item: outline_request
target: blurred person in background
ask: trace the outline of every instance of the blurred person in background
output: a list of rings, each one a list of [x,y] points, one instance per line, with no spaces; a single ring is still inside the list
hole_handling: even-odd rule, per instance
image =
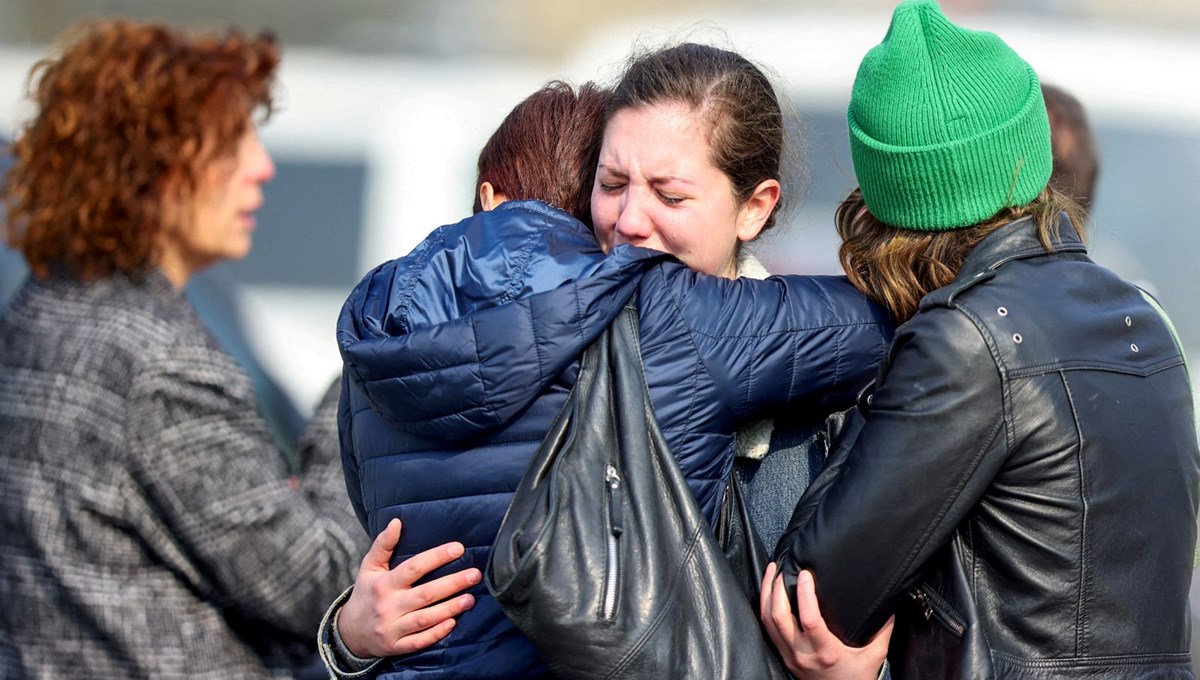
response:
[[[18,289],[25,279],[25,267],[19,255],[5,248],[0,247],[0,312],[7,308],[11,296]],[[5,172],[4,168],[0,168],[0,178]],[[6,153],[6,149],[0,147],[0,153]]]
[[[1074,199],[1086,215],[1090,214],[1100,169],[1100,162],[1094,139],[1082,104],[1068,92],[1059,87],[1043,83],[1041,87],[1049,119],[1053,157],[1053,166],[1049,183],[1059,192]]]
[[[185,294],[205,326],[251,378],[258,403],[271,430],[276,444],[287,454],[290,467],[294,473],[300,469],[296,448],[297,439],[305,428],[305,419],[291,398],[262,364],[259,351],[252,345],[234,285],[220,270],[207,269],[190,278],[185,289]],[[7,308],[12,298],[28,276],[28,268],[20,254],[6,247],[0,238],[0,314]],[[0,145],[0,179],[10,167],[9,148],[6,142]],[[4,212],[0,205],[0,221]]]
[[[59,53],[38,63],[30,77],[36,113],[13,142],[14,165],[3,183],[5,241],[23,255],[32,273],[0,320],[0,599],[0,628],[28,677],[254,678],[288,675],[317,660],[308,651],[321,614],[347,578],[366,544],[345,499],[339,461],[329,451],[304,461],[297,478],[272,440],[246,375],[203,328],[181,290],[194,273],[220,260],[245,257],[273,164],[257,136],[255,116],[270,113],[279,50],[272,36],[237,33],[191,35],[164,25],[118,21],[87,24],[70,33]]]
[[[848,404],[872,374],[891,334],[886,318],[840,277],[775,277],[761,282],[737,277],[742,245],[773,224],[780,197],[783,118],[773,88],[760,70],[738,54],[702,45],[687,44],[648,53],[634,60],[599,121],[605,133],[577,139],[598,149],[599,163],[570,158],[565,179],[599,167],[590,195],[594,234],[577,218],[543,203],[511,200],[434,232],[407,257],[383,265],[367,276],[350,297],[339,322],[339,341],[345,362],[340,428],[348,489],[365,527],[377,535],[401,514],[407,528],[397,551],[401,557],[452,537],[463,541],[467,552],[452,568],[483,567],[510,497],[545,429],[569,392],[578,355],[632,297],[637,300],[647,381],[663,432],[704,512],[714,519],[734,458],[737,427],[791,403],[818,411]],[[474,608],[463,614],[448,636],[428,650],[391,659],[376,671],[377,677],[506,678],[546,676],[532,645],[520,635],[481,586],[476,587]],[[354,641],[348,605],[340,617],[347,646],[392,644],[377,629]],[[883,637],[867,651],[877,672],[887,644]]]
[[[897,7],[885,38],[864,57],[855,80],[848,115],[855,172],[860,185],[836,211],[843,265],[856,286],[887,307],[900,326],[879,378],[862,399],[824,472],[803,497],[777,550],[780,578],[770,566],[763,585],[762,618],[777,646],[795,668],[820,660],[811,645],[831,633],[850,645],[863,644],[894,614],[891,667],[894,678],[1190,678],[1188,594],[1194,563],[1200,461],[1187,368],[1166,316],[1150,296],[1092,261],[1082,240],[1084,222],[1074,201],[1052,185],[1051,130],[1039,82],[1031,66],[994,34],[961,28],[948,20],[933,0],[910,0]],[[788,596],[798,592],[799,622]]]

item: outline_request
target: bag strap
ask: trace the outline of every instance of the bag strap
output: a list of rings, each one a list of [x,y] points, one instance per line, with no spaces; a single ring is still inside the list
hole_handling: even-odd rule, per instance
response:
[[[717,541],[732,569],[747,599],[756,607],[760,594],[761,578],[770,560],[770,556],[750,516],[740,472],[735,464],[729,475],[715,530]]]
[[[760,579],[770,558],[760,536],[750,517],[739,472],[734,466],[726,479],[726,487],[714,530],[718,544],[724,553],[747,599],[755,606],[759,598]],[[626,338],[628,342],[617,342],[618,351],[625,349],[630,360],[635,360],[641,370],[642,385],[648,401],[649,389],[645,377],[641,354],[639,324],[636,304],[632,300],[627,302],[605,333]]]

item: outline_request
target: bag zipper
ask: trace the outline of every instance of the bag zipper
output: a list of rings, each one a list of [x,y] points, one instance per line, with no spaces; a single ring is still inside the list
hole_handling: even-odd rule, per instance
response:
[[[926,622],[936,617],[939,622],[961,638],[965,632],[965,624],[961,623],[954,615],[950,613],[948,605],[938,596],[921,588],[917,588],[910,594],[921,608]]]
[[[615,613],[620,573],[619,546],[619,539],[623,531],[623,523],[621,497],[621,479],[614,465],[607,464],[605,474],[605,483],[607,490],[609,530],[607,538],[606,565],[601,616],[602,620],[612,620]]]

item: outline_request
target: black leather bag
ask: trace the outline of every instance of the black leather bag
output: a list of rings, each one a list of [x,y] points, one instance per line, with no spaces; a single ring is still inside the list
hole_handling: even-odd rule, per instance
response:
[[[610,327],[584,354],[577,383],[563,410],[559,413],[518,488],[498,534],[485,575],[487,587],[516,626],[531,639],[554,675],[569,679],[616,678],[659,679],[696,678],[783,679],[789,677],[762,632],[757,615],[659,431],[648,396],[641,365],[636,312],[627,306]]]
[[[767,565],[770,561],[768,552],[752,522],[744,495],[744,486],[741,475],[734,469],[729,476],[715,531],[718,544],[722,549],[743,592],[752,606],[757,606],[763,576]]]

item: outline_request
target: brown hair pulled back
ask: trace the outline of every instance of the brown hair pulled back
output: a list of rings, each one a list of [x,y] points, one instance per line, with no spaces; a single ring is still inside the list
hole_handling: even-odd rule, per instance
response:
[[[782,111],[774,89],[766,75],[749,60],[735,52],[697,43],[684,43],[633,57],[610,100],[606,120],[623,109],[635,109],[657,104],[682,102],[707,120],[711,130],[708,140],[714,165],[730,178],[735,196],[742,202],[748,200],[761,182],[771,179],[781,180],[784,131]],[[782,197],[762,229],[774,226],[777,214],[784,201]]]
[[[838,207],[835,214],[835,223],[842,242],[839,251],[840,261],[851,283],[885,308],[897,323],[903,323],[917,313],[920,301],[925,295],[954,281],[968,254],[987,236],[999,228],[1021,217],[1033,215],[1043,247],[1052,252],[1054,242],[1058,241],[1059,214],[1065,212],[1082,237],[1082,212],[1072,199],[1047,186],[1035,200],[1025,206],[1004,208],[991,218],[971,227],[941,231],[919,231],[900,229],[881,222],[870,213],[859,189],[855,189]]]
[[[7,215],[3,231],[6,242],[23,253],[36,276],[45,277],[53,270],[87,282],[118,272],[141,274],[156,266],[167,184],[184,201],[193,196],[205,165],[231,155],[260,106],[268,116],[272,107],[271,86],[280,55],[274,37],[264,34],[250,36],[231,30],[221,35],[191,36],[159,24],[113,21],[83,25],[73,30],[59,55],[39,61],[30,74],[30,95],[37,108],[36,116],[22,129],[12,147],[15,163],[0,189]]]
[[[479,155],[474,212],[483,210],[477,189],[486,181],[510,200],[539,199],[563,209],[591,226],[590,208],[591,188],[600,150],[608,91],[591,83],[584,83],[577,92],[566,82],[552,81],[519,103],[506,117],[484,146]]]

